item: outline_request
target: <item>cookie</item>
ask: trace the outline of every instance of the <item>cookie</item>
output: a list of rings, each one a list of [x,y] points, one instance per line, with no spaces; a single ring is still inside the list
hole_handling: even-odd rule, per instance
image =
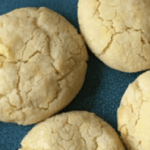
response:
[[[78,17],[81,31],[84,37],[86,42],[94,54],[102,61],[111,68],[125,72],[136,72],[148,69],[150,69],[150,17],[149,19],[150,13],[150,0],[126,0],[122,1],[118,0],[79,0],[78,7]]]
[[[57,115],[46,120],[38,124],[30,131],[29,132],[21,142],[22,148],[18,150],[21,150],[54,150],[107,150],[125,150],[117,134],[113,128],[108,124],[97,116],[95,114],[84,111],[74,111],[70,112]]]
[[[121,133],[122,138],[129,150],[149,150],[150,146],[150,120],[150,75],[150,71],[147,71],[147,72],[138,77],[133,83],[129,85],[122,99],[121,104],[118,110],[118,128]]]
[[[88,56],[86,48],[82,38],[77,32],[77,31],[65,18],[53,11],[46,8],[20,8],[4,15],[0,16],[0,121],[16,123],[26,125],[38,122],[54,114],[69,104],[77,94],[82,87],[86,73]]]

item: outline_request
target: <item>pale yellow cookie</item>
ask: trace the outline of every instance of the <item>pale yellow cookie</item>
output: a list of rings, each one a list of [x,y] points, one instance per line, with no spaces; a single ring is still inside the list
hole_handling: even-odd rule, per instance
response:
[[[132,84],[130,84],[125,93],[122,99],[120,106],[118,110],[118,128],[121,133],[122,138],[129,150],[149,150],[150,148],[150,71],[147,71],[147,72],[138,77]]]
[[[94,114],[84,111],[75,111],[71,112],[60,114],[48,119],[45,121],[38,124],[30,131],[29,132],[21,142],[22,148],[18,150],[125,150],[115,130],[107,123]]]
[[[135,72],[143,70],[150,69],[150,16],[150,0],[79,0],[78,7],[78,16],[80,28],[83,35],[88,45],[94,54],[107,65],[112,68],[118,70],[125,72]]]
[[[86,62],[88,58],[87,51],[83,40],[76,30],[65,18],[53,11],[46,8],[23,8],[21,9],[17,9],[7,14],[0,16],[0,120],[6,122],[12,122],[25,125],[38,122],[54,114],[69,104],[79,91],[83,84],[87,67],[87,63]]]

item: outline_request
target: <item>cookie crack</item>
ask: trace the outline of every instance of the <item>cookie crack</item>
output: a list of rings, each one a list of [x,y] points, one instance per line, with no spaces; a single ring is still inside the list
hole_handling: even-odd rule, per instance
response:
[[[98,144],[96,140],[97,140],[97,137],[93,137],[93,142],[94,142],[96,146],[95,150],[99,149],[98,148]],[[89,128],[87,131],[88,136],[91,137],[90,133],[89,132]],[[96,127],[95,126],[95,128],[96,128]]]
[[[13,108],[17,109],[17,106],[16,106],[12,104],[11,103],[9,97],[5,96],[2,97],[6,97],[10,106]],[[13,112],[9,113],[9,115],[13,114],[11,113]]]
[[[149,62],[148,61],[144,55],[141,55],[139,52],[138,56],[144,60],[145,62]]]
[[[3,59],[7,59],[7,57],[5,55],[1,54],[0,53],[0,57],[5,58]]]
[[[36,27],[35,27],[32,32],[31,35],[33,36],[28,40],[26,41],[25,46],[22,53],[22,61],[23,59],[26,48],[28,44],[34,37],[33,32],[34,34],[34,31],[38,28]]]
[[[60,92],[61,94],[62,89],[60,83],[60,81],[64,80],[67,76],[71,74],[75,67],[76,66],[78,65],[75,63],[71,70],[67,73],[65,75],[61,75],[59,71],[59,69],[58,71],[54,65],[55,59],[52,57],[50,47],[50,38],[48,34],[46,34],[46,31],[41,27],[47,36],[48,38],[49,43],[48,41],[49,46],[48,44],[49,50],[49,55],[53,62],[50,64],[52,65],[54,69],[56,74],[59,75],[60,75],[60,77],[57,81],[59,88],[59,89],[56,93],[56,95],[53,101],[48,102],[48,106],[53,102],[58,99]],[[57,32],[57,35],[61,42],[62,43],[64,43],[60,36],[59,37],[59,32]],[[41,108],[46,110],[49,108]],[[73,58],[74,57],[69,58],[72,59],[75,61]],[[81,60],[80,62],[82,62]]]
[[[80,128],[82,128],[80,127],[84,124],[83,122],[80,126],[76,126],[78,129],[80,136],[80,137],[84,142],[87,150],[88,150],[86,141],[82,135],[81,133],[82,133]],[[68,120],[69,116],[67,114],[67,121],[66,119],[67,124],[70,124],[68,125],[73,126],[73,124],[69,123],[69,118]],[[73,137],[75,133],[74,133],[72,137],[73,140]]]
[[[17,88],[17,93],[20,99],[21,104],[23,104],[23,99],[21,95],[20,82],[20,75],[21,63],[17,72],[18,77]]]
[[[97,150],[99,146],[97,141],[97,137],[96,137],[92,140],[94,141],[96,146],[96,150]]]
[[[58,71],[54,65],[55,60],[52,56],[51,54],[50,43],[50,38],[48,34],[46,34],[48,39],[48,45],[49,51],[48,52],[49,56],[52,60],[53,62],[50,64],[52,65],[54,69],[56,74],[58,75],[59,73],[59,69]],[[42,28],[44,30],[45,34],[47,32]]]
[[[101,2],[98,0],[96,0],[98,4],[95,11],[93,15],[94,17],[97,13],[99,15],[97,15],[100,20],[103,21],[105,20],[101,17],[99,10],[100,6],[101,6]]]
[[[35,55],[40,54],[41,54],[41,52],[37,50],[38,51],[36,51],[30,56],[28,61],[31,61],[29,60],[35,56]]]
[[[137,125],[139,120],[140,120],[140,113],[143,102],[143,93],[141,88],[140,87],[138,80],[135,82],[137,82],[136,85],[142,96],[142,99],[140,100],[142,100],[139,107],[138,113],[138,117],[135,123],[135,127]]]
[[[88,150],[86,139],[83,137],[81,133],[82,133],[81,130],[81,128],[84,123],[82,125],[81,124],[79,128],[78,126],[78,128],[80,132],[79,131],[80,135],[80,138],[84,141],[86,149]]]
[[[114,37],[113,35],[112,35],[110,40],[108,44],[107,45],[99,55],[100,56],[106,53],[106,52],[110,47],[113,41]]]

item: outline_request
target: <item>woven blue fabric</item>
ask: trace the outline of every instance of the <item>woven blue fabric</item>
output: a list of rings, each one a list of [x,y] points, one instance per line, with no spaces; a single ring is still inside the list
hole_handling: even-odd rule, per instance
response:
[[[105,120],[117,130],[117,116],[116,118],[117,109],[119,106],[121,98],[129,83],[130,83],[141,73],[134,73],[130,74],[128,73],[124,73],[111,69],[105,65],[100,61],[91,53],[88,48],[89,55],[88,68],[86,78],[83,87],[80,92],[69,106],[68,106],[61,112],[65,112],[73,110],[85,110],[96,113],[97,115]],[[63,16],[69,21],[79,30],[78,22],[77,17],[77,6],[78,0],[0,0],[0,15],[4,14],[17,8],[26,7],[40,7],[42,6],[47,7],[59,13]],[[20,147],[20,143],[23,138],[27,133],[34,125],[26,126],[20,126],[15,124],[7,123],[0,122],[0,150],[16,150]]]

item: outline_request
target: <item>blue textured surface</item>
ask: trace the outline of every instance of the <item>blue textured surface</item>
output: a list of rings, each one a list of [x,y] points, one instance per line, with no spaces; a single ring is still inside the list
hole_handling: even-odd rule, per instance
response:
[[[100,117],[102,118],[110,124],[117,130],[116,112],[120,102],[120,100],[129,83],[130,83],[141,73],[136,73],[132,74],[124,73],[111,69],[105,65],[100,61],[88,50],[89,54],[88,68],[85,82],[83,88],[70,105],[61,112],[75,110],[85,110],[96,113]],[[44,6],[49,8],[59,13],[72,23],[78,30],[79,28],[77,18],[77,4],[78,0],[0,0],[0,15],[11,11],[16,8],[25,7],[39,7]],[[15,124],[5,123],[0,122],[0,150],[16,150],[20,147],[20,143],[23,138],[27,133],[34,125],[28,126],[19,126]]]

